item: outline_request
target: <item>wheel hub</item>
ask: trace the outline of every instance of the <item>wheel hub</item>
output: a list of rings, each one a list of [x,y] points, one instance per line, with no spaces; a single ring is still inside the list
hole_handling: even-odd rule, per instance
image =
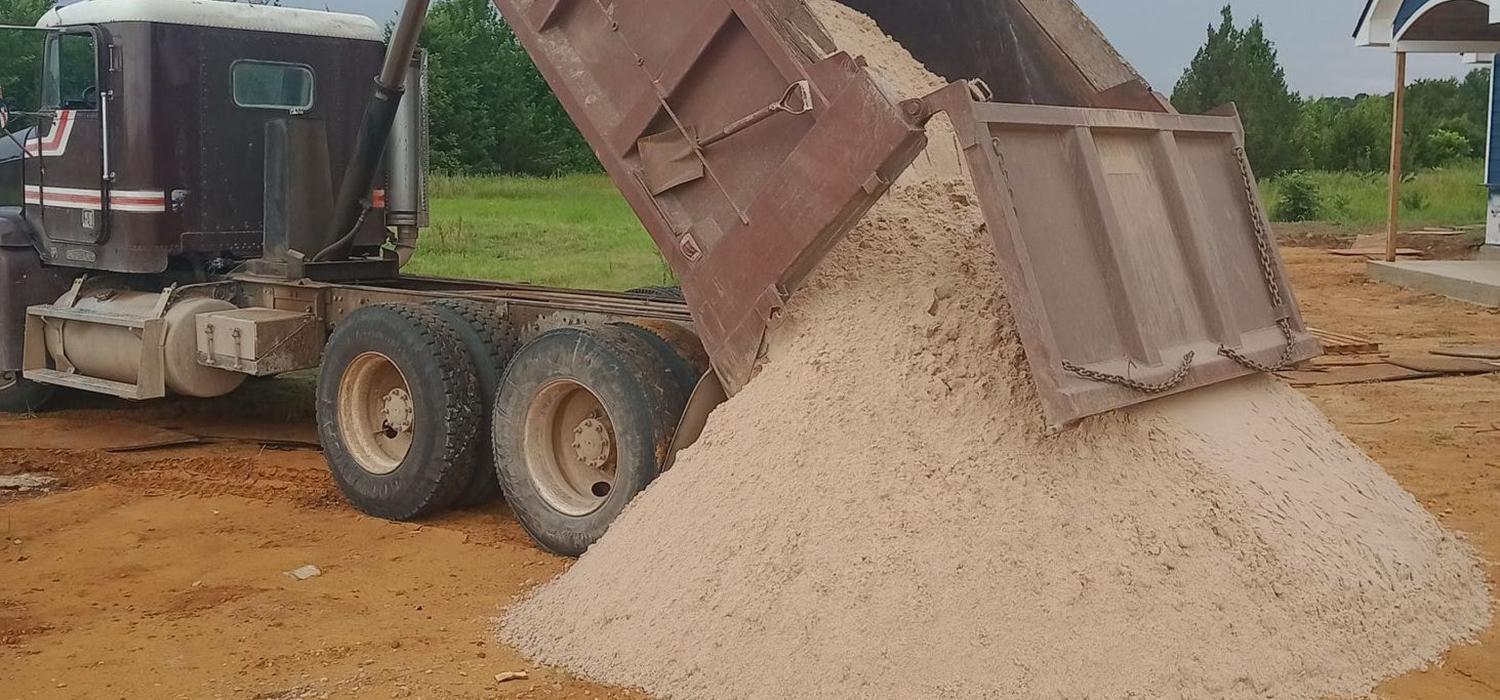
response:
[[[579,423],[575,430],[572,444],[577,460],[594,469],[603,469],[607,464],[613,447],[608,428],[601,419],[591,417]]]
[[[413,426],[414,406],[409,392],[404,388],[399,387],[393,389],[383,397],[381,405],[381,413],[384,420],[384,427],[389,437],[393,437],[392,432],[397,434],[410,432]]]
[[[585,517],[605,506],[614,491],[618,458],[619,440],[609,413],[597,396],[585,386],[569,379],[557,379],[540,387],[528,407],[525,418],[527,471],[543,499],[553,508],[572,517]]]
[[[377,352],[368,352],[357,357],[349,363],[341,378],[338,396],[338,419],[340,435],[349,453],[360,467],[370,473],[382,476],[392,474],[400,468],[410,452],[416,432],[416,407],[409,386],[400,370],[390,358]]]

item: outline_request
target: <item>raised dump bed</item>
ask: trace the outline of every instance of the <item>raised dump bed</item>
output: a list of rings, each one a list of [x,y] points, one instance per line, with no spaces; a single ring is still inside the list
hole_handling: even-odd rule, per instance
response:
[[[766,330],[820,260],[925,147],[924,124],[940,110],[952,118],[980,192],[1048,416],[1056,424],[1303,359],[1317,352],[1288,294],[1279,261],[1240,149],[1242,131],[1235,115],[1181,117],[1149,89],[1069,0],[997,0],[919,3],[847,0],[949,78],[985,78],[928,96],[887,94],[858,58],[838,51],[802,0],[662,0],[604,3],[593,0],[496,0],[682,282],[696,325],[728,390],[737,391],[749,379]]]

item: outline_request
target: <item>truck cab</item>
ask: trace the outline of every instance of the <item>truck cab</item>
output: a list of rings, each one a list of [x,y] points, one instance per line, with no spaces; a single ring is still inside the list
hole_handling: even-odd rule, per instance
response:
[[[265,226],[266,139],[269,124],[287,119],[317,123],[326,135],[326,158],[337,164],[349,159],[356,133],[343,125],[358,123],[371,77],[379,70],[384,52],[384,30],[369,17],[235,3],[170,0],[88,0],[51,10],[38,22],[45,32],[38,124],[24,139],[23,215],[44,264],[78,269],[133,274],[162,273],[172,269],[196,275],[211,267],[225,268],[260,254]],[[358,241],[365,248],[379,247],[387,239],[383,218],[373,215],[365,221]]]
[[[290,249],[286,201],[294,193],[304,205],[298,231],[313,249],[338,184],[334,175],[352,156],[371,81],[382,67],[385,29],[366,16],[256,5],[189,0],[84,0],[48,11],[33,28],[6,28],[13,52],[36,64],[31,74],[5,86],[7,134],[0,138],[0,327],[0,393],[18,397],[7,405],[29,408],[47,393],[22,380],[27,309],[57,301],[78,279],[113,275],[118,284],[144,291],[217,280],[261,257],[268,246]],[[403,101],[402,128],[384,162],[401,169],[401,189],[388,198],[405,208],[388,206],[386,173],[377,174],[353,241],[355,254],[380,258],[396,230],[414,241],[416,226],[425,222],[421,167],[425,159],[425,99],[419,88],[414,99]],[[276,138],[289,132],[303,135],[294,141]],[[412,73],[417,88],[424,73]]]

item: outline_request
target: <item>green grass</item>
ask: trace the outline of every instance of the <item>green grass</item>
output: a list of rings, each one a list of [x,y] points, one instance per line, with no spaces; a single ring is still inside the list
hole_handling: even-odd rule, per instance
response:
[[[432,227],[425,232],[419,251],[408,272],[432,276],[509,281],[570,288],[616,290],[671,284],[671,274],[653,243],[612,183],[604,175],[574,175],[558,178],[484,177],[435,177],[432,182]],[[1409,229],[1427,226],[1466,226],[1483,223],[1487,202],[1479,161],[1418,173],[1404,185],[1403,226]],[[1356,230],[1383,227],[1386,215],[1386,175],[1379,173],[1309,173],[1322,202],[1319,219]],[[1280,196],[1278,181],[1261,182],[1266,204],[1274,211]]]
[[[1485,218],[1487,194],[1483,186],[1483,166],[1478,160],[1438,169],[1423,171],[1411,176],[1403,185],[1402,226],[1407,229],[1434,226],[1457,227],[1483,223]],[[1309,176],[1315,184],[1321,199],[1320,220],[1353,227],[1375,227],[1385,224],[1388,211],[1388,176],[1384,173],[1310,172]],[[1263,199],[1273,214],[1280,199],[1279,183],[1275,179],[1262,182]]]
[[[570,288],[616,290],[670,284],[670,273],[655,246],[613,184],[604,175],[575,175],[557,178],[488,177],[480,178],[435,177],[432,182],[432,226],[424,232],[418,255],[406,271],[415,274],[457,278],[509,281]]]

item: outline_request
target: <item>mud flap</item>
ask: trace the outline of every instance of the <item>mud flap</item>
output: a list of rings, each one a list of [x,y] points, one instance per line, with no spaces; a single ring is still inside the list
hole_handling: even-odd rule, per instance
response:
[[[1322,354],[1300,314],[1244,151],[1243,128],[1237,115],[1199,116],[1133,111],[976,102],[969,86],[961,81],[923,100],[930,112],[946,112],[954,124],[998,254],[1006,292],[1049,423],[1056,429],[1090,416],[1262,371],[1278,369]]]
[[[728,400],[728,394],[716,372],[710,369],[702,378],[689,399],[676,431],[663,468],[664,472],[674,467],[679,452],[695,444],[705,431],[709,417],[717,408]]]

